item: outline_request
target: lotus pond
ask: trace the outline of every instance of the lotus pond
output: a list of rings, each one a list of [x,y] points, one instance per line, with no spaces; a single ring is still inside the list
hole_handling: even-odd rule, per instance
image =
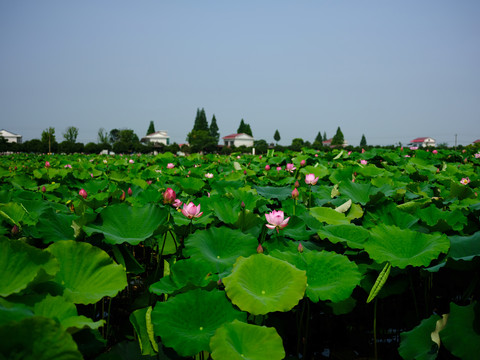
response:
[[[350,153],[343,150],[271,153],[261,156],[235,154],[228,156],[195,154],[180,158],[171,154],[132,156],[43,155],[21,154],[1,156],[0,170],[0,359],[305,359],[477,359],[480,352],[480,156],[474,149],[429,151],[405,149],[376,149]]]

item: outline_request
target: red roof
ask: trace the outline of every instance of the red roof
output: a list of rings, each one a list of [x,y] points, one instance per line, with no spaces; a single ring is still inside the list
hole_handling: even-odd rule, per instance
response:
[[[239,136],[242,135],[248,135],[244,133],[240,133],[238,134],[232,134],[224,137],[221,139],[234,139]]]
[[[474,143],[479,143],[480,141],[480,139],[478,139],[473,142]]]
[[[427,137],[419,137],[421,138],[417,138],[411,141],[411,143],[422,143],[427,139],[429,138]]]

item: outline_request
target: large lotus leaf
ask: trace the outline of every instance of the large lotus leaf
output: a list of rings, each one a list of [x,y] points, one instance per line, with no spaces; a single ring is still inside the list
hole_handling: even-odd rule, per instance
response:
[[[191,177],[187,178],[178,178],[177,181],[180,185],[183,190],[184,191],[188,194],[192,195],[198,192],[204,187],[205,183],[204,181],[197,178]]]
[[[287,262],[262,254],[257,254],[246,258],[242,257],[238,258],[230,275],[222,280],[224,284],[227,295],[231,300],[233,304],[237,305],[241,310],[247,311],[255,315],[261,315],[277,311],[288,311],[296,305],[304,295],[306,287],[307,279],[305,272],[299,269]]]
[[[380,190],[369,184],[362,184],[355,182],[356,183],[349,181],[345,181],[339,184],[339,190],[342,195],[346,195],[348,198],[352,199],[353,202],[362,204],[363,205],[367,204],[370,200],[370,196],[374,195]]]
[[[290,238],[298,241],[303,240],[307,240],[316,232],[312,230],[307,230],[306,224],[303,220],[296,216],[292,216],[289,221],[287,227],[283,229],[283,235]]]
[[[262,187],[258,186],[254,186],[254,187],[259,195],[264,197],[268,199],[272,199],[275,198],[279,200],[283,200],[288,198],[291,197],[292,190],[290,186],[282,187],[276,187],[266,186]]]
[[[454,355],[464,360],[474,360],[478,359],[480,352],[480,335],[478,332],[478,324],[480,320],[478,317],[479,312],[474,309],[480,305],[475,302],[467,306],[459,306],[453,303],[450,306],[450,312],[446,326],[440,333],[440,339],[447,349]]]
[[[376,208],[374,212],[370,211],[365,217],[363,222],[363,226],[368,228],[373,227],[378,224],[394,225],[402,229],[410,228],[416,224],[419,220],[418,216],[415,216],[408,213],[399,209],[395,204],[391,203],[386,206]]]
[[[301,169],[300,172],[304,175],[306,175],[312,173],[317,177],[320,179],[324,178],[325,176],[329,175],[330,171],[330,169],[322,165],[318,165],[320,166],[307,166]]]
[[[448,257],[454,260],[458,260],[471,261],[475,257],[480,255],[480,231],[478,231],[470,236],[449,236],[451,244],[449,252]]]
[[[29,283],[34,280],[37,275],[42,271],[50,276],[54,276],[59,269],[59,264],[49,253],[31,246],[18,240],[11,240],[4,238],[0,238],[0,296],[6,296],[17,293],[26,288]]]
[[[343,224],[349,224],[350,220],[346,218],[345,214],[338,212],[334,209],[326,207],[315,207],[310,209],[310,213],[313,217],[319,221],[324,222],[328,224],[334,225]]]
[[[74,215],[70,215],[61,213],[56,213],[52,208],[48,208],[42,215],[37,224],[36,229],[38,231],[38,235],[42,238],[43,242],[47,244],[58,241],[63,240],[71,240],[75,238],[74,234],[74,230],[72,226],[73,221],[77,219],[78,217]]]
[[[321,239],[326,239],[333,243],[337,243],[340,242],[345,244],[349,247],[355,249],[363,249],[364,245],[363,245],[370,235],[368,231],[362,227],[351,224],[342,224],[340,225],[327,225],[322,229],[317,232]]]
[[[154,293],[159,295],[164,294],[171,294],[188,286],[204,287],[208,285],[210,282],[218,280],[218,275],[213,274],[215,266],[200,259],[200,261],[195,261],[191,259],[177,261],[171,268],[170,276],[166,276],[150,286],[149,290]]]
[[[152,313],[152,321],[156,335],[161,337],[162,342],[165,346],[174,348],[176,352],[182,356],[192,356],[202,351],[210,351],[209,343],[211,338],[219,327],[225,323],[230,322],[236,319],[246,322],[246,314],[235,309],[225,296],[224,292],[216,290],[212,291],[208,291],[197,289],[170,298],[165,302],[157,302]]]
[[[18,322],[11,322],[0,327],[0,358],[5,359],[40,360],[49,360],[53,359],[58,360],[81,360],[83,358],[70,334],[64,330],[62,326],[54,320],[43,317],[33,316],[22,320]]]
[[[274,328],[249,324],[234,320],[233,322],[225,324],[217,329],[214,336],[210,340],[211,355],[214,360],[221,360],[225,359],[234,360],[262,360],[267,359],[272,360],[283,359],[285,356],[282,340]]]
[[[12,225],[14,224],[20,227],[23,224],[31,225],[35,225],[36,221],[35,219],[32,219],[23,205],[18,203],[8,203],[6,204],[0,204],[0,215],[9,221]]]
[[[371,238],[366,242],[364,247],[370,257],[378,263],[390,262],[393,267],[405,268],[410,265],[413,266],[428,266],[432,260],[438,258],[441,253],[446,253],[450,247],[450,242],[447,236],[443,234],[426,234],[406,229],[401,229],[395,226],[385,225],[380,225],[370,230]]]
[[[457,209],[453,211],[446,211],[439,209],[433,204],[426,208],[417,210],[417,214],[427,225],[432,226],[436,225],[440,220],[444,220],[452,229],[458,231],[462,230],[467,223],[467,218],[461,211]]]
[[[129,319],[134,328],[138,338],[138,341],[142,355],[150,355],[152,356],[156,355],[159,349],[155,338],[153,327],[151,320],[152,307],[150,305],[149,307],[141,309],[136,310],[130,314]]]
[[[403,359],[408,360],[433,360],[437,358],[438,352],[438,345],[432,341],[431,333],[436,329],[436,323],[441,317],[437,315],[433,315],[427,319],[424,319],[417,327],[407,332],[402,332],[400,345],[398,350]]]
[[[100,216],[102,220],[101,224],[90,224],[83,227],[84,231],[89,235],[93,233],[102,233],[105,238],[105,242],[112,244],[120,244],[126,242],[132,245],[136,245],[152,236],[154,232],[158,227],[166,222],[168,209],[161,209],[152,204],[147,204],[142,207],[132,207],[123,203],[110,206],[101,212]]]
[[[71,241],[61,241],[51,245],[46,249],[55,256],[60,264],[60,270],[56,275],[55,281],[65,290],[63,294],[66,299],[77,304],[89,304],[97,302],[105,296],[114,297],[120,291],[127,286],[126,274],[122,266],[115,263],[105,251],[86,243]]]
[[[308,251],[301,253],[284,252],[272,251],[271,255],[286,261],[298,268],[306,271],[307,279],[306,295],[314,302],[321,300],[330,300],[333,302],[343,301],[349,297],[356,286],[360,284],[361,274],[356,264],[350,261],[346,256],[326,251]]]
[[[71,302],[67,301],[64,297],[58,296],[54,297],[48,294],[43,300],[34,305],[34,315],[46,317],[58,320],[62,326],[70,332],[76,329],[81,329],[85,327],[96,329],[104,325],[104,321],[102,320],[95,322],[91,319],[84,316],[79,316],[75,305]]]
[[[212,227],[207,230],[197,231],[186,239],[185,244],[185,250],[184,254],[192,258],[212,264],[217,273],[219,273],[226,269],[231,267],[239,256],[246,257],[255,253],[258,245],[258,240],[251,235],[245,234],[239,230],[235,230],[225,227],[216,228]]]
[[[216,216],[223,222],[228,224],[232,224],[236,223],[239,217],[240,207],[241,203],[234,199],[227,199],[218,197],[218,201],[212,202],[210,206],[213,210]]]
[[[30,307],[24,304],[20,303],[15,303],[9,302],[0,297],[0,326],[7,323],[11,321],[18,321],[24,318],[34,316],[33,312]]]

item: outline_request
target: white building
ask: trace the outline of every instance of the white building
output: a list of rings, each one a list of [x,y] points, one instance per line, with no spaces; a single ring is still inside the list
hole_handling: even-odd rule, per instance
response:
[[[435,147],[436,145],[436,140],[430,137],[419,137],[421,138],[417,138],[411,141],[409,145],[412,146],[417,146],[426,147],[430,146]]]
[[[160,144],[169,145],[170,143],[170,138],[167,133],[167,131],[162,130],[151,134],[149,134],[142,138],[141,141],[145,143]]]
[[[7,142],[13,143],[17,143],[21,144],[22,142],[22,136],[10,132],[3,129],[1,130],[0,131],[0,137],[6,138]]]
[[[233,146],[238,147],[240,146],[253,147],[254,143],[254,139],[253,137],[249,135],[244,133],[239,133],[241,134],[233,134],[226,136],[222,138],[224,140],[225,146]]]

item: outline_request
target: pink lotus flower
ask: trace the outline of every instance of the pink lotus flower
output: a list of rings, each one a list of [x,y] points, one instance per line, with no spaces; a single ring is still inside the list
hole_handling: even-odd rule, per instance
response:
[[[41,190],[44,194],[46,191],[46,187],[44,186],[43,185]]]
[[[172,204],[176,198],[176,194],[174,190],[171,188],[167,188],[163,195],[164,204]]]
[[[172,205],[174,207],[178,209],[182,204],[182,201],[178,199],[175,199]]]
[[[95,177],[94,176],[93,173],[90,173],[91,178]]]
[[[365,149],[363,147],[361,152],[362,154],[365,153]]]
[[[301,243],[299,243],[298,248],[297,248],[300,253],[303,253],[304,249]]]
[[[411,149],[409,150],[418,150],[418,146],[413,146],[409,148]]]
[[[134,162],[133,158],[132,160],[131,158],[129,161],[130,164],[133,164]]]
[[[298,199],[299,197],[299,193],[297,188],[293,188],[295,189],[292,192],[292,199]]]
[[[316,176],[312,173],[306,175],[305,180],[306,184],[311,185],[315,185],[319,179],[319,177],[314,177]]]
[[[257,248],[257,253],[259,253],[259,254],[264,252],[263,248],[261,244],[259,244]]]
[[[70,168],[71,170],[72,166],[71,164],[68,164],[63,167],[65,168]]]
[[[281,166],[279,166],[275,169],[278,171],[282,170]]]
[[[433,154],[437,154],[438,152],[436,149],[432,151]]]
[[[470,183],[470,180],[467,176],[466,178],[462,178],[460,182],[461,184],[466,185]]]
[[[302,167],[306,165],[306,161],[305,160],[301,160],[300,165]]]
[[[359,162],[363,165],[366,165],[368,163],[367,160],[363,160],[363,159]]]
[[[79,191],[79,195],[83,197],[85,200],[87,197],[87,193],[83,188]]]
[[[205,176],[207,178],[211,178],[209,179],[213,178],[214,175],[211,173],[206,173]]]
[[[197,207],[193,202],[191,202],[187,205],[188,204],[184,204],[182,211],[182,214],[188,218],[191,219],[200,217],[203,213],[204,212],[200,212],[200,203]]]
[[[279,211],[273,210],[271,213],[265,214],[266,219],[269,224],[265,225],[270,229],[276,229],[278,234],[280,229],[281,229],[285,228],[288,224],[290,217],[284,219],[284,213],[283,211]]]
[[[167,165],[167,169],[172,169],[176,166],[172,163],[168,163]]]
[[[132,196],[133,193],[131,188],[129,187],[127,192],[129,196]]]
[[[287,163],[286,168],[287,171],[292,172],[295,170],[296,170],[296,168],[293,163]]]
[[[45,163],[45,167],[48,168],[50,167],[50,165],[49,161],[46,161]]]
[[[266,171],[269,171],[270,169],[270,165],[266,165],[265,168]]]

